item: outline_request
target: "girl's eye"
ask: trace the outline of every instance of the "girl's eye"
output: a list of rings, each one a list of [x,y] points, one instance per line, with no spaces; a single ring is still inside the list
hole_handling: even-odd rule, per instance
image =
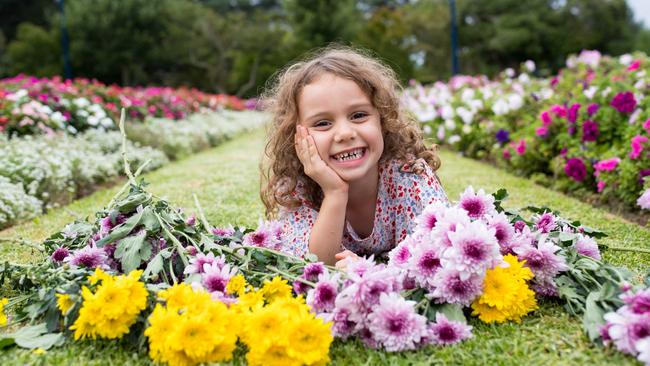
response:
[[[314,127],[325,127],[330,124],[329,123],[329,122],[325,120],[323,120],[316,122],[314,125]]]
[[[364,112],[356,112],[352,114],[352,119],[361,119],[367,116],[368,116],[368,114]]]

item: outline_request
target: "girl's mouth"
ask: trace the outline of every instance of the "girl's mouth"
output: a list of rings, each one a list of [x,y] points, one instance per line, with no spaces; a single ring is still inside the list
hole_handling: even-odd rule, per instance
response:
[[[366,157],[367,153],[367,148],[359,148],[331,156],[331,159],[335,161],[338,165],[342,165],[346,166],[355,165],[360,162]]]

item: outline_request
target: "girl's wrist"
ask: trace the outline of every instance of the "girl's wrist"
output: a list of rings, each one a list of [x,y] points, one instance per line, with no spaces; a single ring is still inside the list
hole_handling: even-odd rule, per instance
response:
[[[329,197],[332,198],[344,198],[347,202],[348,194],[348,188],[346,187],[342,187],[338,188],[327,190],[323,192],[325,198]]]

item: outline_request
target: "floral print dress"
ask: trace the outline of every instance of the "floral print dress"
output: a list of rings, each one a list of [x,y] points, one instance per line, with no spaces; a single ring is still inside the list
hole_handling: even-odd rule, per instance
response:
[[[403,165],[396,159],[379,164],[379,184],[373,230],[366,238],[360,238],[346,218],[341,247],[341,251],[347,249],[359,255],[364,256],[372,255],[379,256],[384,255],[411,233],[415,225],[414,218],[421,213],[426,206],[437,201],[443,202],[448,205],[448,199],[437,176],[423,160],[419,159],[413,166]],[[280,220],[283,230],[283,251],[301,257],[308,253],[308,244],[311,230],[318,215],[318,210],[313,208],[304,197],[298,184],[295,194],[302,200],[303,204],[294,210],[284,209],[280,211]],[[421,169],[413,169],[418,163]]]

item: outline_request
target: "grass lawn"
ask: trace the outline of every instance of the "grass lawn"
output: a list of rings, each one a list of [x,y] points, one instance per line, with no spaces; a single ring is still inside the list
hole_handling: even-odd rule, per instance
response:
[[[519,324],[485,325],[475,319],[469,320],[474,327],[474,338],[459,345],[448,347],[429,347],[418,351],[392,354],[370,350],[357,341],[336,342],[331,349],[332,364],[365,365],[385,364],[390,365],[439,364],[572,365],[580,364],[601,365],[636,365],[635,359],[616,352],[591,345],[583,334],[580,321],[565,314],[560,306],[551,302],[543,302],[539,310]],[[150,184],[149,190],[191,213],[194,209],[192,193],[196,193],[210,222],[217,226],[229,223],[254,227],[263,213],[263,207],[259,198],[258,162],[263,148],[263,130],[238,137],[218,147],[169,165],[144,176]],[[451,200],[455,200],[468,184],[491,192],[502,187],[508,189],[510,197],[505,206],[522,207],[530,204],[547,205],[560,211],[566,217],[581,220],[584,224],[602,229],[611,235],[602,241],[608,245],[650,248],[650,230],[642,227],[563,195],[535,185],[530,182],[489,166],[445,152],[441,152],[443,164],[439,174]],[[131,365],[150,364],[148,358],[125,346],[105,341],[92,342],[85,341],[49,351],[41,356],[15,348],[0,353],[0,364],[7,365],[41,364],[100,365],[108,364]],[[57,209],[35,220],[0,232],[0,237],[20,237],[34,241],[40,241],[73,219],[73,215],[86,216],[103,207],[117,191],[117,186],[93,194],[71,204],[64,209]],[[640,255],[624,252],[605,252],[604,257],[613,263],[625,265],[639,272],[650,267],[650,255]],[[26,248],[12,246],[0,243],[0,259],[26,263],[42,260],[41,255]],[[243,357],[236,357],[234,364],[243,364]]]

